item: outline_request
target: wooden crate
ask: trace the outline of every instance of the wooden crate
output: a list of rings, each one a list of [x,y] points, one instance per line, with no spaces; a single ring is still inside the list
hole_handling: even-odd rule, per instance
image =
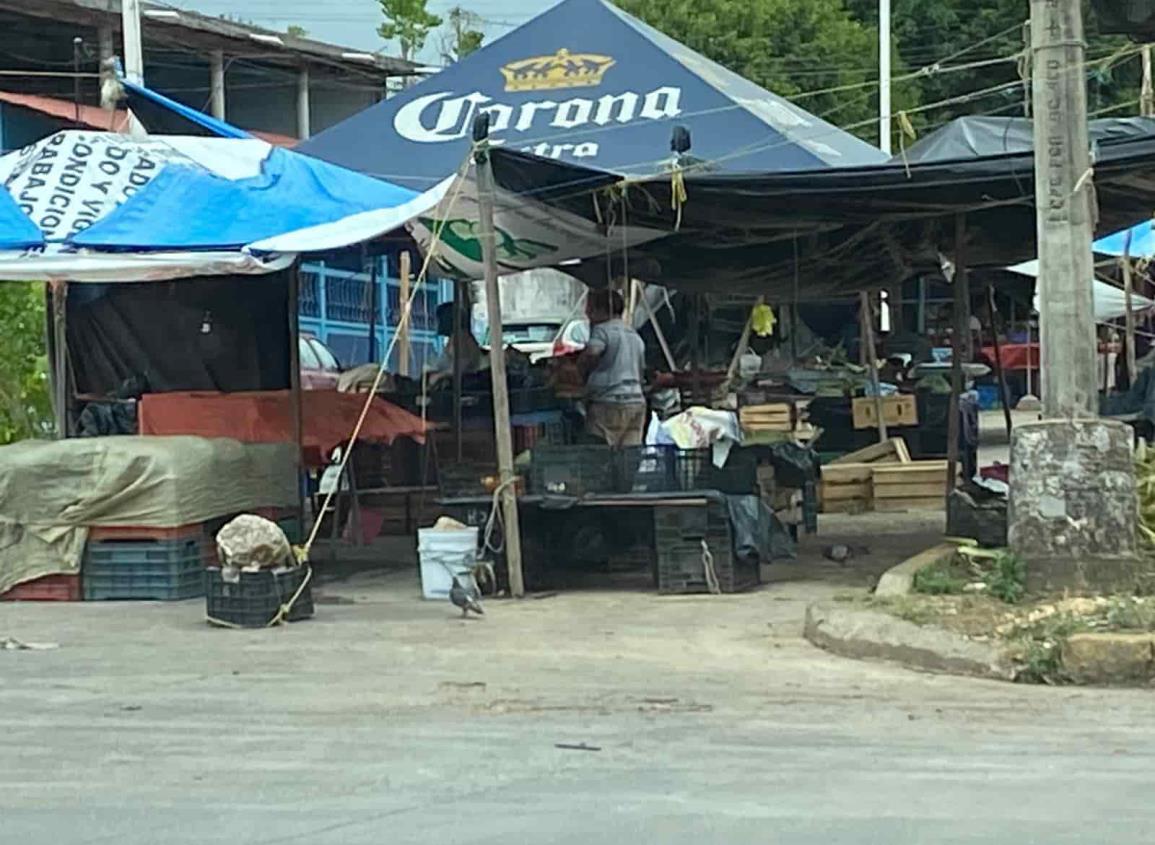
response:
[[[819,486],[820,511],[824,513],[860,513],[870,510],[872,505],[872,464],[832,464],[822,467],[822,480]]]
[[[916,397],[911,395],[884,396],[882,400],[884,418],[887,425],[897,427],[918,425],[918,417]],[[853,425],[855,429],[875,428],[878,424],[876,406],[876,399],[871,396],[852,399]]]
[[[792,431],[794,426],[794,416],[792,406],[788,403],[774,403],[742,407],[739,412],[741,426],[747,431],[753,432],[774,431]]]
[[[911,458],[903,437],[893,437],[883,442],[874,444],[844,455],[830,462],[827,466],[832,466],[885,463],[911,463]]]
[[[875,511],[930,510],[943,510],[945,505],[948,466],[946,461],[918,461],[905,464],[885,464],[872,466],[872,495]]]

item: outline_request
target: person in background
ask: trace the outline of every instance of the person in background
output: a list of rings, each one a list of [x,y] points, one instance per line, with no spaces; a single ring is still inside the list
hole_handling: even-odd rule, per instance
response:
[[[586,432],[613,447],[641,445],[647,413],[647,407],[642,385],[645,359],[644,341],[634,329],[626,325],[621,318],[624,307],[622,294],[608,290],[591,291],[587,300],[587,315],[591,324],[590,339],[579,359],[586,383]]]

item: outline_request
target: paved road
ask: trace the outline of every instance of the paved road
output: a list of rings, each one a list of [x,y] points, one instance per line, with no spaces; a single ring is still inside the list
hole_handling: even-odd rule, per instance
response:
[[[855,578],[838,573],[826,583],[785,582],[746,596],[663,599],[642,593],[582,593],[519,603],[493,603],[484,622],[456,622],[447,607],[414,601],[407,575],[364,577],[323,590],[340,604],[321,604],[315,621],[258,633],[207,629],[197,605],[0,605],[0,635],[59,642],[58,651],[0,652],[0,843],[19,845],[204,845],[209,842],[344,845],[418,843],[821,843],[1149,843],[1155,826],[1155,701],[1149,692],[1038,688],[915,674],[896,667],[842,660],[815,650],[798,637],[805,600],[834,596]],[[556,743],[585,744],[596,750],[559,749]]]

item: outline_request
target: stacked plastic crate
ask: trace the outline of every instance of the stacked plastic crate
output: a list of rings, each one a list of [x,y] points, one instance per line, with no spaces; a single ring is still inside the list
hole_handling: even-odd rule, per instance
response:
[[[730,523],[726,507],[720,503],[711,503],[707,506],[659,506],[654,508],[654,531],[657,550],[657,584],[659,593],[671,594],[709,592],[711,579],[709,573],[711,566],[720,591],[726,593],[742,591],[756,586],[759,581],[759,570],[757,562],[742,561],[734,553]]]
[[[91,530],[82,563],[83,600],[181,600],[204,596],[204,568],[215,562],[215,547],[206,524],[198,523],[172,528],[138,527],[102,527]]]

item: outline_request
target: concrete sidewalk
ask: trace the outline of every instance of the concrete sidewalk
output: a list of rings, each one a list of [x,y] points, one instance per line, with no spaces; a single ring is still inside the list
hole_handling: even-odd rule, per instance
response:
[[[448,604],[421,602],[408,562],[322,584],[315,620],[267,631],[218,630],[203,624],[203,604],[0,604],[0,636],[60,643],[57,651],[0,651],[0,842],[24,845],[91,843],[126,845],[305,842],[314,845],[402,843],[702,843],[1147,842],[1155,819],[1155,701],[1144,692],[1055,689],[915,674],[897,667],[839,659],[809,646],[800,636],[806,604],[865,588],[877,563],[867,559],[842,568],[827,561],[777,568],[773,583],[750,595],[663,598],[647,592],[582,592],[522,601],[490,601],[485,620],[461,622]],[[900,544],[876,524],[876,546]]]

